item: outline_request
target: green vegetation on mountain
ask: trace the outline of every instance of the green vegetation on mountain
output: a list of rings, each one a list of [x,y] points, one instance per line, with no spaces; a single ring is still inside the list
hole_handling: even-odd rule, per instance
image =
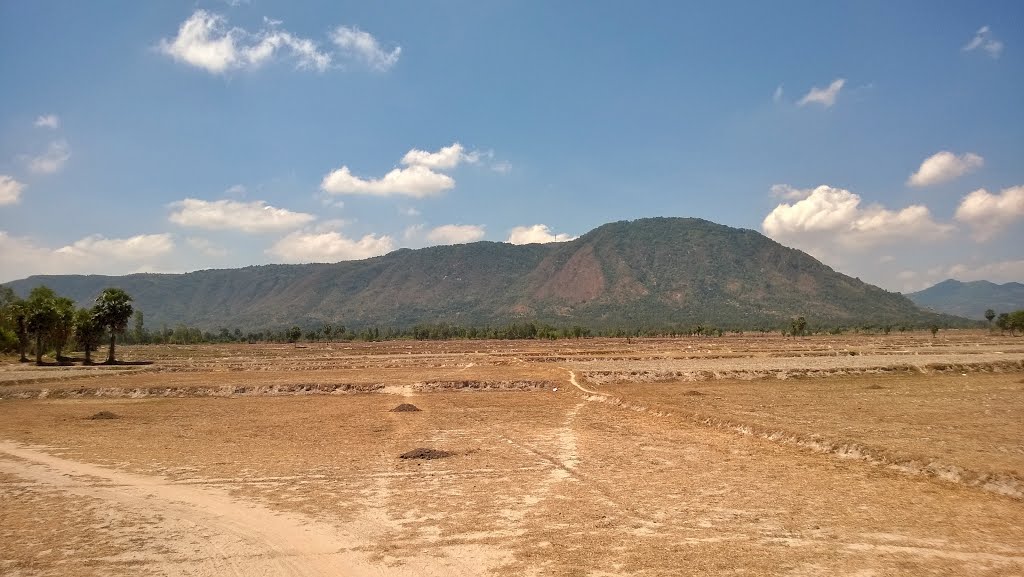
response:
[[[343,323],[349,327],[411,327],[417,324],[449,324],[470,327],[496,326],[521,321],[535,321],[561,327],[579,325],[599,329],[706,325],[727,328],[789,327],[794,318],[804,317],[809,326],[907,325],[956,324],[964,321],[922,311],[904,296],[875,287],[832,270],[803,252],[783,246],[754,231],[733,228],[690,218],[654,218],[605,224],[571,242],[519,246],[490,242],[397,251],[376,258],[332,264],[270,265],[179,274],[136,274],[119,277],[61,275],[32,277],[7,284],[21,295],[42,283],[82,303],[91,303],[104,287],[117,286],[133,296],[136,309],[145,311],[148,326],[188,325],[208,330],[232,327],[246,330]]]
[[[994,314],[1024,309],[1024,283],[1010,282],[1001,285],[986,281],[963,282],[949,279],[921,291],[905,295],[920,307],[934,311],[974,319],[988,318],[987,313],[990,309]]]

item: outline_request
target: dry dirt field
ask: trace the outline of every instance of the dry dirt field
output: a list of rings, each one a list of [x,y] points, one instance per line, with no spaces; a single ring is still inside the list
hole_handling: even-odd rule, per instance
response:
[[[123,347],[124,359],[154,361],[151,365],[108,367],[37,367],[0,363],[0,576],[99,575],[585,576],[750,575],[1024,575],[1024,339],[973,332],[951,332],[786,339],[778,336],[537,342],[323,343],[306,347],[259,345]],[[432,458],[400,458],[420,447]],[[405,402],[421,410],[395,412]],[[90,419],[103,410],[117,418]]]

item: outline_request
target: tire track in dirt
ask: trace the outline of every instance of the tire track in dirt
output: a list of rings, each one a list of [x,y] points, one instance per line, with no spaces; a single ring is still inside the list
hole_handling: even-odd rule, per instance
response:
[[[1002,495],[1019,500],[1024,500],[1024,480],[1013,474],[1001,472],[975,471],[934,459],[923,461],[918,458],[905,457],[849,440],[837,440],[799,434],[779,429],[762,427],[706,414],[691,411],[677,414],[679,418],[691,423],[744,436],[749,436],[842,459],[855,460],[874,466],[883,466],[910,476],[922,476],[927,479],[952,483]],[[663,409],[668,408],[636,403],[602,392],[586,388],[578,382],[574,371],[567,369],[570,376],[569,382],[579,391],[578,396],[589,402],[598,402],[658,417],[672,417],[673,413]]]
[[[401,566],[375,564],[364,551],[373,548],[365,536],[380,532],[372,524],[374,518],[365,516],[346,530],[299,514],[272,510],[260,504],[235,498],[220,488],[173,483],[161,477],[136,474],[58,457],[41,450],[10,441],[0,441],[0,471],[12,474],[33,483],[49,486],[69,494],[98,499],[105,502],[129,519],[142,514],[159,516],[162,522],[144,530],[156,532],[156,538],[174,553],[164,559],[149,560],[145,571],[157,574],[208,577],[224,575],[300,577],[304,576],[343,575],[347,577],[478,575],[487,570],[471,555],[460,561],[473,567],[453,566],[449,560],[424,555]]]
[[[528,509],[539,503],[552,489],[557,482],[579,482],[588,490],[596,493],[603,502],[619,513],[634,520],[653,525],[658,524],[655,519],[631,508],[623,503],[597,480],[578,470],[581,460],[576,448],[576,436],[573,429],[575,420],[579,412],[586,406],[586,402],[581,402],[566,412],[566,417],[555,434],[556,444],[553,451],[541,449],[533,444],[500,433],[496,433],[496,438],[519,450],[539,458],[552,468],[548,478],[525,500],[524,505]],[[526,511],[512,511],[507,514],[513,518],[525,517]],[[487,421],[467,413],[467,417],[487,427]],[[450,401],[445,401],[454,409],[456,405]]]

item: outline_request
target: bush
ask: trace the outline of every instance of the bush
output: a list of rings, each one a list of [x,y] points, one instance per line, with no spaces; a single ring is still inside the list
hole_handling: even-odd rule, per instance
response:
[[[13,330],[2,328],[0,331],[0,352],[7,353],[14,353],[18,351],[18,339],[16,334]]]

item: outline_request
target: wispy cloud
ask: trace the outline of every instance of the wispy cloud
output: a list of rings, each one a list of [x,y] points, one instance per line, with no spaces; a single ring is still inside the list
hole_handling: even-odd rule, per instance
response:
[[[51,174],[60,171],[71,156],[70,148],[66,140],[58,140],[50,143],[47,148],[46,152],[38,156],[31,157],[27,157],[29,170],[34,173],[41,174]]]
[[[785,200],[801,200],[808,197],[813,191],[813,189],[799,189],[786,184],[775,184],[770,187],[771,196]]]
[[[834,80],[827,88],[812,87],[810,91],[799,100],[797,104],[802,107],[808,104],[818,104],[826,108],[832,107],[835,103],[841,90],[845,84],[846,80],[842,78]]]
[[[394,250],[395,244],[390,236],[379,236],[368,234],[359,239],[349,238],[336,231],[317,232],[313,231],[298,231],[285,236],[265,252],[279,261],[289,263],[332,262],[362,259],[381,255]]]
[[[384,49],[373,35],[356,27],[340,26],[331,33],[331,39],[346,57],[363,62],[369,66],[378,70],[385,71],[390,69],[397,63],[402,50],[399,45],[389,51]]]
[[[17,204],[20,200],[21,194],[27,186],[8,175],[0,174],[0,206],[6,205]]]
[[[966,52],[971,52],[980,49],[987,53],[991,58],[996,59],[1000,57],[1004,47],[1003,43],[995,38],[991,32],[990,28],[986,25],[981,27],[967,44],[963,46],[962,50]]]
[[[222,247],[216,245],[207,239],[200,237],[189,237],[185,240],[189,246],[206,256],[216,258],[221,258],[228,255],[229,251]]]
[[[42,246],[30,238],[10,236],[6,231],[0,231],[0,283],[34,274],[70,274],[79,273],[102,274],[125,274],[142,270],[152,270],[157,266],[153,263],[171,254],[175,247],[171,234],[144,234],[126,238],[107,238],[101,235],[91,235],[56,249]]]
[[[170,222],[183,226],[201,228],[211,230],[234,230],[251,233],[263,233],[296,229],[314,220],[315,216],[305,213],[291,211],[271,206],[262,201],[242,202],[227,199],[215,201],[208,201],[190,198],[170,204],[173,210],[169,217]]]
[[[481,240],[485,235],[485,227],[482,225],[461,225],[449,224],[434,228],[427,233],[426,238],[430,241],[437,244],[460,244],[473,242]]]
[[[39,127],[53,129],[59,128],[60,120],[56,114],[49,114],[45,115],[42,115],[36,118],[34,122],[34,126]]]
[[[169,39],[162,39],[157,46],[160,51],[174,59],[214,74],[219,74],[236,69],[258,68],[281,52],[295,58],[297,68],[323,71],[329,68],[332,60],[330,54],[319,50],[318,46],[314,41],[296,36],[279,27],[280,22],[264,18],[265,28],[254,33],[236,27],[228,28],[226,17],[199,9],[195,11],[179,28],[177,35]]]

